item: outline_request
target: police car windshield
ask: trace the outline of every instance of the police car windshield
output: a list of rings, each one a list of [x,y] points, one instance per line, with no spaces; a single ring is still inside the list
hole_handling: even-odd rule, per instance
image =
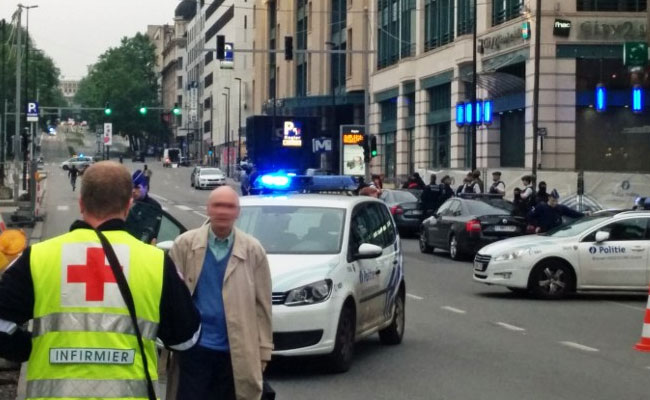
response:
[[[611,216],[607,215],[601,215],[595,216],[585,217],[571,222],[565,225],[562,225],[556,228],[552,229],[547,232],[542,234],[543,236],[560,237],[570,237],[578,235],[587,230],[600,223]]]
[[[237,227],[257,238],[268,254],[339,254],[341,246],[345,210],[336,208],[316,207],[284,206],[243,206],[237,223]]]

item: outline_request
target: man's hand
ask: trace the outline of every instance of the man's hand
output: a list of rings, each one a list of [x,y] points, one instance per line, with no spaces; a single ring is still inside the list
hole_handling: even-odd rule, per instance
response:
[[[262,372],[264,372],[268,364],[268,362],[263,360],[261,362]]]

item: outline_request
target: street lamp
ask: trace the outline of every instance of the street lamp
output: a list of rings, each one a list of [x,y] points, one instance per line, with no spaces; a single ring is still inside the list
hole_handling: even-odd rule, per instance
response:
[[[242,115],[242,79],[237,77],[233,78],[237,81],[238,81],[239,87],[239,93],[238,116],[238,152],[237,156],[238,162],[241,162],[241,145]]]
[[[330,76],[331,83],[331,87],[332,113],[331,111],[332,119],[332,138],[336,137],[337,132],[336,131],[336,92],[335,94],[336,88],[334,84],[334,62],[333,58],[335,53],[331,53],[332,57],[330,59],[331,78]],[[325,45],[329,46],[331,52],[335,50],[336,43],[330,41],[326,41]],[[337,74],[339,72],[337,67]]]
[[[226,112],[225,121],[225,133],[226,155],[226,172],[227,176],[230,176],[230,158],[229,143],[230,139],[229,135],[230,127],[230,87],[223,87],[228,93],[221,93],[226,97],[225,108],[225,114]]]

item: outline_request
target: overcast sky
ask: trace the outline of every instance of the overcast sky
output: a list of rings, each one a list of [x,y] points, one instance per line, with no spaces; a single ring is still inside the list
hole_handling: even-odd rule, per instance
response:
[[[176,6],[180,0],[22,0],[23,5],[38,5],[38,8],[30,10],[29,21],[30,36],[35,40],[38,48],[42,49],[53,58],[65,78],[82,78],[87,70],[87,66],[94,63],[99,55],[107,49],[118,45],[122,37],[131,36],[138,32],[146,32],[147,25],[168,24],[172,23]],[[10,20],[20,0],[0,0],[0,18]],[[23,26],[25,23],[25,13],[23,13]]]

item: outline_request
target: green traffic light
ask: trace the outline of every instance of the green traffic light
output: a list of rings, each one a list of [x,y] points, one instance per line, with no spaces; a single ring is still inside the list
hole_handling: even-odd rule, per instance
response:
[[[372,157],[376,157],[377,155],[377,151],[375,150],[374,149],[371,153]]]
[[[112,113],[112,109],[108,108],[106,108],[105,107],[104,112],[106,116],[110,116]]]
[[[177,116],[181,114],[181,110],[178,108],[174,108],[173,110],[173,114]]]
[[[140,107],[139,111],[141,115],[146,115],[147,113],[147,108],[143,106],[144,107]]]

